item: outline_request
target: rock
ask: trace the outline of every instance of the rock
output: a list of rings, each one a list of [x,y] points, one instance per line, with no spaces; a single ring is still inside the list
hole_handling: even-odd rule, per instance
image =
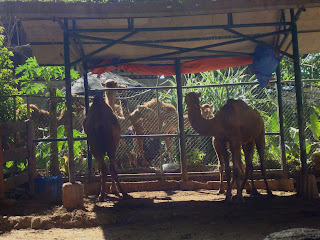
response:
[[[35,217],[31,219],[31,228],[34,229],[40,229],[42,226],[42,219],[39,217]]]
[[[274,233],[271,234],[267,236],[264,240],[320,240],[320,230],[316,229],[300,228],[292,228],[294,229],[289,229]]]
[[[29,228],[31,225],[31,217],[27,216],[23,217],[21,217],[19,221],[18,220],[14,227],[14,229],[22,229]]]

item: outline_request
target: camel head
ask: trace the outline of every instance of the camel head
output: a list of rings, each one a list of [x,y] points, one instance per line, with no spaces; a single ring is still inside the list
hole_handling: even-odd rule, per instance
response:
[[[191,92],[187,94],[186,93],[185,99],[185,103],[186,101],[187,106],[193,105],[194,104],[199,105],[199,98],[201,97],[201,93]]]
[[[212,105],[206,104],[204,104],[200,106],[201,114],[205,119],[210,119],[214,117],[213,110],[214,112],[214,107],[213,103]]]
[[[97,106],[101,106],[106,104],[106,103],[102,95],[97,95],[93,98],[92,102],[92,105]]]
[[[118,82],[117,82],[113,79],[108,79],[104,82],[100,84],[105,88],[127,88],[127,86],[122,84],[118,84]]]

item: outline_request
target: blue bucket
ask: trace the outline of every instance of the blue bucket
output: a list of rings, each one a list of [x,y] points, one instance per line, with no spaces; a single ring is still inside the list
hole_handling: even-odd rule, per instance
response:
[[[54,177],[48,177],[36,178],[34,179],[35,187],[35,195],[36,199],[51,202],[57,202],[62,200],[62,187],[63,181],[62,176],[56,176]]]

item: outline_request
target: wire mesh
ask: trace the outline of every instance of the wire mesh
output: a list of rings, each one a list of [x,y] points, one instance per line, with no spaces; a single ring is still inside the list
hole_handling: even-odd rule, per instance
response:
[[[122,136],[117,153],[117,167],[122,173],[155,172],[161,171],[163,164],[175,162],[180,164],[180,151],[178,134],[178,121],[176,89],[133,89],[129,90],[117,91],[116,96],[116,104],[122,109],[123,119],[119,118]],[[265,162],[267,169],[281,169],[281,155],[279,129],[277,94],[276,84],[272,83],[269,87],[262,89],[253,84],[233,85],[210,87],[201,86],[191,89],[183,88],[183,96],[190,91],[202,92],[201,104],[214,104],[215,109],[213,114],[225,104],[228,98],[243,99],[248,105],[258,110],[264,119],[266,132],[266,141]],[[30,113],[29,117],[35,121],[36,138],[50,138],[49,125],[49,96],[0,96],[1,101],[8,103],[8,108],[0,110],[8,113],[3,121],[23,120],[28,118],[27,109],[24,104],[29,103]],[[218,159],[213,147],[211,137],[195,136],[197,135],[188,122],[186,106],[183,102],[186,143],[187,168],[189,172],[200,171],[209,171],[217,169]],[[299,160],[299,143],[298,134],[295,91],[294,85],[282,85],[282,94],[284,125],[284,135],[286,158],[289,164]],[[307,152],[309,156],[319,145],[310,126],[310,118],[314,112],[314,107],[320,108],[319,89],[316,84],[304,84],[303,92],[306,129]],[[76,175],[88,175],[88,152],[86,140],[74,140],[74,146]],[[83,97],[73,99],[73,116],[74,138],[85,137],[82,126],[85,115],[85,111]],[[51,142],[41,141],[36,145],[36,155],[38,168],[49,169]],[[57,138],[67,138],[66,129],[66,108],[64,98],[57,98],[57,119],[58,125]],[[58,155],[60,172],[68,173],[68,150],[67,141],[58,141]],[[258,168],[259,162],[257,153],[254,153],[254,163]],[[166,137],[151,136],[155,134],[170,134]],[[97,166],[94,160],[93,167],[97,171]],[[135,137],[135,135],[147,135],[144,137]],[[175,169],[176,173],[181,170]]]

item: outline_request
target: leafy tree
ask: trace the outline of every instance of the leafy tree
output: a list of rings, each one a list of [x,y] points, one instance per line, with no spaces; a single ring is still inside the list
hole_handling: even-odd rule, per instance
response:
[[[39,66],[39,65],[35,57],[31,57],[27,59],[25,64],[19,66],[15,69],[15,73],[18,77],[19,82],[22,87],[19,93],[24,94],[36,94],[40,92],[44,92],[47,88],[49,82],[55,80],[59,79],[64,80],[65,76],[65,72],[64,67],[58,66]],[[79,78],[79,73],[71,68],[71,80],[75,80],[75,79]],[[38,83],[32,82],[36,79],[40,79],[45,81],[42,83]],[[61,91],[57,94],[61,95]]]
[[[320,53],[316,53],[314,54],[308,54],[300,57],[301,69],[301,73],[302,79],[319,79],[320,77]],[[282,60],[281,62],[282,78],[284,80],[294,80],[294,68],[292,60],[285,56]]]
[[[14,112],[15,106],[19,104],[23,100],[20,98],[15,98],[9,95],[14,95],[18,93],[18,89],[17,88],[18,84],[18,80],[14,78],[13,63],[10,58],[13,57],[13,53],[7,49],[4,45],[4,35],[1,35],[3,30],[0,26],[0,93],[1,97],[0,102],[0,122],[10,122],[14,121]]]

